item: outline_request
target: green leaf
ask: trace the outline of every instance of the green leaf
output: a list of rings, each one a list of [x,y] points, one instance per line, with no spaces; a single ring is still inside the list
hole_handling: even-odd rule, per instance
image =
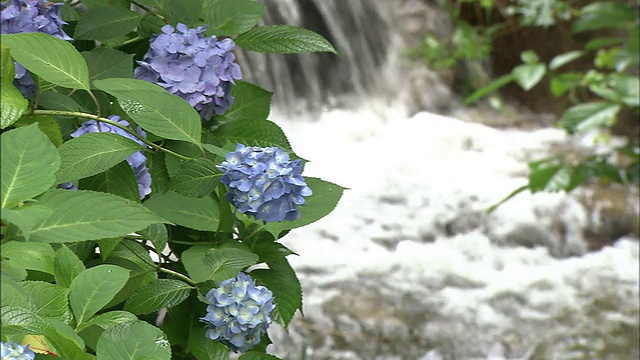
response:
[[[91,326],[97,326],[105,330],[109,328],[123,323],[137,321],[138,319],[137,317],[129,312],[125,311],[119,311],[111,311],[104,313],[98,315],[83,323],[82,325],[78,326],[77,331],[79,332]]]
[[[55,253],[50,244],[30,243],[14,241],[9,241],[1,245],[2,262],[17,268],[40,271],[49,274],[54,274],[54,263]]]
[[[142,150],[141,146],[134,141],[118,134],[106,132],[97,132],[93,133],[88,133],[65,142],[58,150],[61,158],[61,163],[60,168],[57,174],[57,182],[62,183],[73,180],[87,177],[98,174],[111,168],[117,164],[125,160],[131,155]]]
[[[254,28],[238,36],[234,41],[238,46],[251,51],[270,53],[285,53],[283,54],[314,52],[324,52],[337,53],[333,46],[322,36],[310,30],[288,25],[271,25]]]
[[[17,121],[28,109],[28,102],[9,78],[2,77],[0,80],[0,128],[4,129]]]
[[[567,72],[551,78],[550,84],[550,88],[553,95],[557,97],[561,96],[569,90],[574,89],[579,86],[582,80],[582,74],[575,72]]]
[[[163,194],[157,194],[144,202],[144,206],[160,216],[179,225],[197,230],[208,231],[216,231],[219,223],[219,205],[212,197],[204,197],[200,198],[188,197],[171,191]]]
[[[589,41],[585,46],[585,50],[594,50],[599,49],[604,47],[608,47],[620,44],[624,42],[624,39],[621,37],[600,37]]]
[[[69,287],[76,276],[86,269],[83,263],[74,252],[64,245],[62,245],[56,252],[54,260],[54,273],[56,284],[65,287]]]
[[[268,262],[269,269],[256,269],[249,274],[261,284],[267,287],[273,294],[276,307],[272,317],[286,328],[297,310],[302,310],[302,291],[300,283],[295,272],[291,267],[286,259],[284,259]]]
[[[518,85],[526,91],[528,91],[536,85],[544,77],[546,70],[545,64],[524,64],[516,67],[512,70],[512,74],[514,75],[514,79]]]
[[[192,287],[183,281],[167,279],[158,279],[138,289],[126,302],[123,309],[137,315],[150,313],[158,310],[163,307],[170,308],[182,302],[188,297]]]
[[[45,282],[33,282],[30,281],[22,283],[23,288],[29,293],[31,298],[35,305],[37,310],[34,314],[48,318],[54,318],[67,323],[71,321],[72,317],[69,307],[68,295],[69,289],[58,285]]]
[[[73,99],[65,95],[52,90],[45,90],[40,95],[40,104],[44,109],[53,110],[61,110],[77,112],[87,112],[87,110]]]
[[[11,305],[24,307],[26,306],[30,306],[29,295],[21,285],[22,284],[5,275],[1,275],[0,286],[2,295],[0,299],[1,306]],[[35,312],[35,307],[33,309]]]
[[[113,167],[96,175],[80,180],[79,185],[81,189],[91,190],[108,193],[138,202],[141,200],[136,177],[131,167],[126,161],[122,161]]]
[[[107,5],[89,9],[87,12],[83,13],[77,25],[74,37],[77,40],[105,40],[128,34],[131,31],[139,24],[142,16],[125,8]]]
[[[463,105],[466,106],[482,98],[498,89],[507,85],[512,82],[515,78],[513,73],[509,73],[498,78],[490,82],[490,83],[474,92],[463,100]]]
[[[17,306],[3,306],[0,310],[1,328],[1,332],[4,336],[19,335],[48,334],[52,332],[52,328],[50,324],[40,316],[36,315],[33,311]]]
[[[244,33],[254,27],[262,17],[264,12],[264,5],[251,0],[221,0],[216,2],[215,6],[203,7],[203,19],[210,27],[209,33],[215,35],[235,35]]]
[[[243,81],[238,81],[232,88],[232,93],[234,101],[230,108],[226,111],[223,117],[224,121],[228,121],[244,119],[261,120],[266,120],[270,111],[271,101],[273,93],[257,86]]]
[[[523,63],[528,64],[536,64],[540,61],[538,56],[536,52],[531,50],[527,50],[527,51],[522,52],[520,57]]]
[[[52,210],[47,207],[39,205],[26,205],[28,206],[23,206],[16,209],[2,209],[0,214],[2,219],[19,227],[26,241],[29,241],[29,232],[39,222],[52,215]]]
[[[173,177],[169,185],[169,189],[186,196],[197,197],[202,197],[213,192],[220,181],[221,173],[216,167],[215,163],[208,159],[202,158],[198,158],[182,163],[177,173]]]
[[[159,86],[142,80],[119,78],[111,78],[113,79],[94,80],[92,85],[116,97],[123,110],[138,124],[146,130],[158,136],[170,139],[187,141],[196,144],[200,144],[201,132],[201,120],[195,109],[182,99]]]
[[[153,35],[162,33],[161,29],[166,23],[160,18],[156,16],[147,16],[142,19],[138,28],[138,33],[140,37],[145,38],[149,38]]]
[[[216,341],[213,341],[206,337],[206,330],[202,325],[202,323],[196,323],[194,322],[190,328],[190,332],[188,337],[187,350],[199,360],[225,360],[229,359],[229,348],[220,342]]]
[[[169,342],[166,339],[166,335],[159,329],[143,321],[136,321],[119,324],[104,331],[97,344],[96,354],[100,360],[123,360],[138,359],[171,360],[171,350]]]
[[[308,186],[312,189],[313,193],[311,196],[305,197],[306,203],[298,208],[302,217],[293,221],[272,222],[265,224],[264,229],[270,232],[277,239],[281,232],[287,230],[304,226],[314,222],[329,214],[336,206],[340,199],[345,188],[335,184],[316,178],[306,177],[305,180]],[[253,220],[256,223],[262,223],[257,221]]]
[[[35,115],[33,116],[23,116],[19,123],[20,126],[34,124],[32,123],[37,123],[39,128],[49,139],[54,145],[54,146],[59,147],[63,142],[61,130],[59,126],[53,117],[45,115]]]
[[[549,66],[549,70],[555,70],[560,67],[572,61],[585,55],[585,51],[570,51],[556,56],[550,61]]]
[[[2,35],[2,43],[10,48],[11,56],[23,66],[41,78],[53,84],[68,88],[89,90],[89,81],[88,68],[86,63],[78,51],[68,42],[40,32]]]
[[[31,232],[32,241],[59,243],[92,240],[122,236],[142,229],[152,224],[165,221],[141,205],[130,200],[126,200],[115,195],[82,190],[74,191],[57,189],[49,191],[39,198],[40,203],[51,208],[55,213],[37,225]],[[99,203],[99,209],[95,207]]]
[[[14,79],[15,75],[15,65],[13,60],[10,56],[10,52],[8,46],[7,48],[4,44],[0,44],[0,77],[5,78],[9,80]]]
[[[46,318],[52,329],[49,334],[46,334],[47,342],[55,347],[57,357],[64,359],[76,359],[80,360],[91,359],[95,360],[95,357],[87,354],[84,350],[85,347],[83,339],[78,336],[70,326],[65,323],[54,318]]]
[[[281,360],[279,357],[261,352],[255,351],[250,351],[245,353],[239,357],[239,360]]]
[[[560,163],[556,159],[544,160],[529,163],[530,172],[529,177],[529,190],[532,192],[545,191],[554,192],[566,190],[570,183],[571,177],[571,172],[568,167]]]
[[[109,257],[114,249],[120,244],[123,239],[122,237],[118,237],[114,238],[109,238],[96,240],[100,250],[100,255],[103,260],[103,261]]]
[[[43,133],[39,130],[37,124],[27,126],[5,132],[0,136],[1,158],[1,196],[1,208],[9,208],[20,202],[37,196],[55,184],[55,175],[60,165],[60,158],[55,147]]]
[[[165,17],[171,20],[171,24],[183,23],[189,26],[197,21],[201,11],[203,9],[202,0],[164,0],[163,8]]]
[[[280,243],[273,241],[268,241],[265,239],[259,239],[255,241],[247,240],[243,240],[251,250],[251,251],[259,256],[259,262],[268,262],[282,259],[289,255],[298,255]]]
[[[69,300],[71,308],[74,314],[77,324],[80,325],[89,319],[98,311],[104,307],[118,292],[125,285],[129,278],[129,271],[118,266],[112,265],[98,265],[98,266],[84,270],[74,278],[70,286]]]
[[[152,191],[154,194],[167,192],[168,186],[170,180],[165,160],[165,153],[163,152],[158,153],[152,152],[144,155],[147,157],[147,166],[149,170],[150,175],[152,179],[151,185]]]
[[[244,268],[255,264],[258,260],[258,256],[250,252],[241,249],[231,248],[214,249],[207,245],[195,245],[183,252],[181,259],[191,279],[197,283],[212,280],[219,282],[235,277]]]
[[[620,105],[614,103],[602,102],[593,102],[589,103],[579,104],[568,109],[564,114],[560,124],[571,133],[584,131],[602,126],[610,126],[615,122],[617,113],[620,111]]]
[[[133,54],[127,54],[116,50],[103,47],[98,47],[89,52],[82,52],[81,54],[84,58],[88,66],[89,72],[90,80],[94,80],[112,78],[129,78],[133,77]]]
[[[165,248],[167,244],[168,240],[168,234],[166,226],[163,224],[154,224],[138,232],[143,238],[151,241],[158,252],[162,252]]]
[[[624,28],[634,23],[637,19],[637,12],[630,6],[624,2],[604,1],[597,1],[582,8],[580,16],[572,23],[571,30],[574,34],[586,31],[595,30],[605,28]]]
[[[273,147],[277,147],[289,153],[294,153],[286,136],[280,127],[271,121],[265,120],[242,119],[228,122],[222,125],[214,130],[212,138],[216,140],[217,145],[223,146],[228,141],[235,145],[238,143],[248,146]]]

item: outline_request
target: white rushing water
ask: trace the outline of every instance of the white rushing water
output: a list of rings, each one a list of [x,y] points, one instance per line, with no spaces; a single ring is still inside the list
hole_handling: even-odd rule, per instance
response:
[[[287,334],[273,326],[271,351],[288,359],[299,359],[303,351],[308,359],[624,359],[637,357],[639,262],[638,241],[628,236],[599,251],[588,252],[582,231],[595,219],[578,200],[579,193],[522,193],[489,215],[484,210],[527,181],[527,161],[545,157],[551,147],[576,141],[558,129],[519,130],[495,128],[429,113],[406,116],[401,108],[366,108],[355,110],[330,110],[314,121],[300,119],[288,120],[274,112],[271,118],[283,128],[297,154],[309,160],[304,175],[320,177],[348,188],[334,212],[314,224],[292,231],[281,241],[301,256],[289,257],[303,284],[305,316],[296,315]]]

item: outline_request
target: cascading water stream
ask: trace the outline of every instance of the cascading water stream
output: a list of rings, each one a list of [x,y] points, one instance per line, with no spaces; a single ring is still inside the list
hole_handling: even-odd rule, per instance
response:
[[[334,213],[312,225],[291,231],[282,242],[301,256],[290,258],[304,287],[304,317],[296,315],[287,333],[273,324],[269,351],[287,359],[337,359],[405,359],[412,360],[489,359],[631,359],[639,357],[639,253],[637,237],[619,232],[599,232],[597,238],[613,245],[594,252],[588,233],[639,214],[638,194],[614,188],[604,201],[589,203],[602,194],[596,189],[587,189],[567,195],[558,193],[521,194],[488,215],[484,210],[527,180],[527,161],[547,156],[558,150],[574,151],[593,146],[588,137],[570,137],[559,129],[494,128],[481,124],[502,115],[470,109],[453,109],[449,117],[423,112],[408,116],[419,110],[436,111],[453,103],[445,77],[410,63],[400,53],[426,31],[447,32],[447,16],[428,0],[265,0],[267,23],[299,25],[320,32],[334,44],[340,54],[273,55],[239,52],[238,57],[247,79],[275,92],[275,105],[270,118],[283,127],[298,155],[313,160],[305,166],[306,176],[318,176],[349,188]],[[605,216],[615,196],[621,197],[622,215]]]

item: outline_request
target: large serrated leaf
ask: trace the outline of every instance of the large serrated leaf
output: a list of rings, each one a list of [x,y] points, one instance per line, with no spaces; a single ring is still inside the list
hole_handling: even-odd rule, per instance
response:
[[[214,6],[203,7],[203,17],[205,21],[210,27],[207,33],[218,35],[234,35],[241,34],[249,30],[255,26],[261,18],[264,12],[264,5],[251,0],[221,0],[216,2]]]
[[[140,194],[138,189],[138,185],[136,177],[131,167],[125,160],[105,171],[90,177],[80,180],[79,185],[81,189],[110,193],[124,198],[138,202],[140,201]]]
[[[86,269],[83,262],[78,257],[75,253],[63,244],[56,252],[54,260],[54,276],[57,284],[64,287],[69,287],[76,276]]]
[[[250,252],[239,249],[231,248],[213,249],[209,246],[203,245],[196,245],[183,252],[182,259],[186,269],[192,280],[198,283],[210,280],[218,282],[235,277],[244,268],[254,264],[259,260],[258,256]]]
[[[98,315],[85,322],[77,328],[78,333],[82,330],[91,326],[97,326],[105,330],[116,325],[128,322],[137,321],[138,319],[136,316],[126,311],[111,311]]]
[[[294,53],[319,52],[327,52],[336,53],[334,47],[322,36],[310,30],[294,26],[286,25],[271,25],[254,28],[238,36],[235,40],[237,45],[248,50],[269,53],[283,53],[287,54]]]
[[[80,325],[92,317],[98,311],[108,304],[129,279],[129,271],[121,267],[113,265],[98,265],[98,266],[84,270],[74,278],[70,286],[69,300],[71,308],[74,314],[77,324]]]
[[[38,123],[38,128],[47,136],[54,146],[59,147],[63,142],[61,130],[58,124],[55,119],[51,116],[45,115],[35,115],[31,116],[23,116],[19,122],[20,126],[25,125],[29,125],[34,123]]]
[[[230,108],[226,111],[223,117],[224,121],[228,121],[244,119],[261,120],[267,119],[270,111],[272,92],[266,90],[255,85],[238,80],[232,88],[232,93],[234,101]]]
[[[250,351],[246,353],[245,353],[239,357],[239,360],[282,360],[279,357],[265,353],[256,351]]]
[[[38,200],[44,205],[49,207],[54,211],[54,215],[50,216],[36,226],[31,232],[32,241],[59,243],[92,240],[122,236],[142,229],[154,223],[166,222],[141,205],[130,200],[126,200],[111,194],[80,190],[74,191],[54,189],[42,195]],[[95,208],[98,203],[100,208]]]
[[[264,228],[277,238],[282,231],[296,228],[304,226],[314,222],[329,214],[335,208],[339,201],[345,188],[335,184],[317,178],[305,177],[306,184],[312,189],[313,194],[305,198],[306,203],[298,208],[302,217],[293,221],[271,222],[266,224]],[[253,222],[260,223],[259,221],[252,220]]]
[[[0,79],[0,128],[4,129],[17,121],[28,109],[28,102],[20,92],[14,85],[12,81],[4,77]]]
[[[32,243],[14,241],[10,241],[1,245],[0,249],[2,254],[2,263],[13,267],[39,271],[50,274],[54,274],[54,263],[55,253],[50,244]]]
[[[178,172],[173,177],[169,184],[169,189],[186,196],[201,197],[213,192],[220,181],[221,174],[213,161],[203,158],[199,158],[182,163]]]
[[[145,206],[160,216],[179,225],[202,231],[216,231],[219,223],[219,205],[212,197],[204,197],[200,198],[188,197],[171,191],[163,194],[157,194],[153,196],[148,200],[144,202]]]
[[[265,120],[242,119],[228,122],[222,125],[214,130],[212,138],[217,142],[217,145],[224,146],[227,141],[233,144],[239,143],[248,146],[273,147],[277,147],[289,153],[294,153],[286,136],[280,127],[271,121]]]
[[[298,309],[302,310],[302,292],[301,285],[297,277],[295,272],[286,259],[279,260],[268,262],[269,269],[258,269],[251,272],[250,275],[263,285],[273,292],[276,308],[273,315],[274,320],[278,321],[286,328]]]
[[[68,42],[40,32],[2,35],[2,43],[10,48],[11,56],[22,65],[42,79],[59,86],[75,89],[89,90],[89,77],[87,64],[77,50]]]
[[[107,329],[99,339],[97,345],[96,353],[99,359],[104,360],[122,360],[139,359],[170,360],[171,356],[171,350],[169,342],[166,339],[166,335],[158,328],[150,324],[143,321],[137,321],[120,324]]]
[[[117,98],[120,106],[136,123],[149,132],[167,139],[182,140],[196,144],[200,144],[201,132],[201,120],[195,109],[182,99],[159,86],[142,80],[122,78],[110,78],[112,79],[94,80],[93,86],[110,94]]]
[[[10,306],[4,306],[0,309],[1,329],[3,336],[21,335],[40,334],[47,334],[52,332],[52,326],[41,317],[33,313],[33,311],[22,307],[8,305]]]
[[[120,36],[125,35],[134,29],[140,22],[142,16],[125,8],[107,5],[93,8],[82,14],[76,28],[74,37],[78,40],[102,40],[111,39]]]
[[[45,282],[32,282],[30,281],[22,283],[23,288],[28,292],[36,307],[35,314],[41,316],[48,318],[54,318],[67,323],[71,321],[72,317],[69,305],[68,297],[69,289],[58,285]]]
[[[90,80],[94,80],[112,78],[123,78],[132,77],[133,73],[133,54],[128,54],[112,49],[103,47],[99,47],[87,52],[83,52],[81,53],[88,65]]]
[[[141,150],[141,146],[134,141],[123,136],[117,134],[105,132],[98,132],[94,133],[88,133],[65,142],[58,150],[61,158],[61,163],[60,168],[57,174],[57,182],[62,183],[95,175],[107,170],[126,159],[131,155]]]
[[[152,282],[138,289],[126,302],[123,309],[137,315],[150,313],[158,310],[163,307],[170,308],[177,305],[186,299],[192,289],[190,285],[182,281],[169,279],[157,279]]]
[[[0,77],[8,79],[14,79],[15,75],[15,65],[13,60],[10,56],[10,52],[8,46],[7,48],[4,44],[0,44]]]
[[[38,204],[34,205],[28,205],[20,207],[16,209],[1,209],[0,216],[2,219],[19,227],[26,241],[29,241],[29,233],[32,228],[47,217],[51,216],[52,212],[50,208]]]
[[[0,285],[1,291],[2,296],[0,298],[0,302],[1,306],[6,306],[8,305],[24,307],[31,307],[29,300],[29,294],[24,289],[21,285],[21,282],[18,282],[5,275],[1,275]],[[33,307],[34,312],[36,307]]]
[[[20,202],[39,195],[55,184],[55,174],[60,165],[60,158],[55,147],[49,140],[46,135],[39,130],[37,123],[28,126],[2,133],[0,139],[1,155],[1,207],[8,208]]]

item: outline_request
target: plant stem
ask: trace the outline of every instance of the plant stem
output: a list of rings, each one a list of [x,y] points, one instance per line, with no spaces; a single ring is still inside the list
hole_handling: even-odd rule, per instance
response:
[[[159,266],[157,269],[162,272],[173,275],[173,276],[177,277],[186,282],[194,287],[198,286],[195,282],[185,275],[182,274],[173,270],[164,268]]]
[[[135,131],[110,119],[91,114],[79,112],[56,110],[34,110],[33,114],[36,115],[68,116],[92,119],[98,121],[104,122],[117,127],[136,137],[138,139],[147,145],[157,150],[162,151],[168,154],[183,160],[193,160],[193,159],[177,153],[157,145],[136,133]]]

